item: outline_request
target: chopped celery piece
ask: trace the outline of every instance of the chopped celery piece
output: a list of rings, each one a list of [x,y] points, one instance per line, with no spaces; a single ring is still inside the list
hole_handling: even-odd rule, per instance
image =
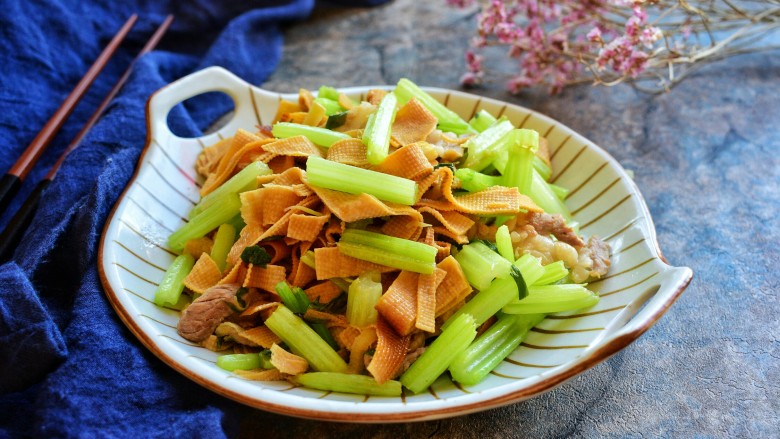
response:
[[[302,314],[306,312],[310,304],[309,300],[305,293],[299,287],[290,287],[285,280],[275,284],[275,289],[285,306],[295,313]]]
[[[565,205],[556,195],[545,180],[541,176],[538,172],[534,171],[532,176],[530,193],[527,194],[533,201],[547,213],[552,214],[558,214],[562,215],[566,223],[571,223],[573,219],[568,209]]]
[[[236,239],[236,230],[234,226],[228,223],[226,223],[219,226],[215,235],[210,255],[221,271],[224,271],[226,267],[226,258]]]
[[[481,335],[464,351],[457,355],[449,367],[450,373],[455,381],[468,385],[473,385],[478,383],[503,360],[518,347],[529,331],[533,327],[543,320],[545,314],[513,315],[501,314],[497,322]]]
[[[502,180],[500,176],[491,176],[466,168],[460,168],[455,172],[455,176],[461,181],[461,187],[470,192],[477,192],[493,186],[502,185]]]
[[[395,176],[335,162],[318,157],[310,156],[307,161],[307,177],[309,184],[320,187],[355,194],[367,193],[385,201],[408,205],[415,204],[417,193],[417,185],[415,181]]]
[[[314,102],[320,105],[325,108],[325,112],[328,116],[342,112],[345,110],[341,106],[337,101],[338,98],[335,100],[323,97],[319,97],[314,99],[313,103]]]
[[[299,384],[311,388],[326,391],[378,396],[399,397],[402,392],[402,386],[399,381],[389,380],[381,384],[377,383],[375,379],[371,377],[363,375],[328,372],[311,372],[295,376],[292,380]]]
[[[435,247],[419,242],[368,231],[364,230],[348,228],[343,233],[340,239],[341,242],[348,242],[358,244],[366,245],[389,251],[394,253],[405,254],[413,258],[424,260],[431,262],[435,261],[437,251]]]
[[[495,123],[497,120],[495,117],[484,109],[482,109],[474,115],[474,117],[469,121],[469,125],[473,128],[478,132],[482,132]]]
[[[472,169],[476,171],[480,171],[487,167],[493,161],[500,151],[504,150],[517,139],[513,133],[514,128],[511,122],[507,121],[503,121],[470,138],[464,145],[468,153],[467,157],[464,163],[463,167]]]
[[[159,284],[154,297],[154,301],[157,305],[165,307],[173,307],[178,303],[184,287],[183,282],[184,278],[188,275],[194,265],[194,258],[190,255],[178,255],[165,272],[162,279]]]
[[[352,138],[344,133],[342,133],[323,128],[300,124],[285,122],[278,122],[272,126],[272,134],[278,138],[286,138],[298,136],[303,136],[315,144],[325,147],[329,147],[337,141]]]
[[[478,326],[486,321],[503,307],[512,301],[518,299],[518,288],[514,279],[510,277],[505,279],[497,279],[492,282],[488,288],[480,291],[475,295],[449,319],[445,323],[442,328],[446,330],[454,319],[463,314],[470,314]]]
[[[599,299],[597,295],[581,285],[577,284],[561,284],[557,285],[533,286],[529,290],[529,294],[521,300],[512,302],[503,307],[504,312],[510,314],[522,314],[551,313],[575,310],[590,307],[598,303]]]
[[[401,254],[394,253],[371,246],[340,241],[336,244],[340,252],[348,256],[359,259],[404,270],[425,274],[432,274],[435,268],[435,257],[433,262],[425,261]]]
[[[192,219],[212,205],[221,204],[225,199],[230,197],[235,194],[251,190],[256,189],[257,185],[256,181],[258,176],[267,175],[272,173],[271,169],[263,162],[252,162],[239,172],[213,191],[202,198],[200,202],[190,211],[189,218]]]
[[[315,261],[315,255],[313,251],[309,250],[300,257],[300,261],[311,268],[316,268]]]
[[[449,325],[411,366],[400,378],[401,383],[415,394],[423,391],[429,386],[447,369],[454,358],[468,347],[474,339],[476,335],[477,324],[472,316],[467,313],[451,317],[448,321]]]
[[[339,97],[339,93],[335,88],[323,85],[318,89],[317,97],[322,98],[326,98],[334,101],[338,101]]]
[[[455,257],[459,263],[467,279],[476,289],[481,290],[486,289],[497,276],[503,278],[508,277],[511,263],[489,248],[484,244],[480,242],[472,242],[461,249]]]
[[[378,272],[367,272],[362,274],[349,285],[346,315],[347,320],[352,326],[361,327],[376,324],[378,313],[375,307],[382,295],[382,288],[381,279]]]
[[[542,158],[537,155],[535,155],[533,160],[534,168],[543,178],[546,182],[549,180],[552,174],[552,170]]]
[[[328,328],[323,323],[317,322],[309,322],[309,326],[332,348],[339,351],[340,347],[336,341]]]
[[[538,133],[533,130],[522,129],[513,131],[513,141],[508,147],[508,158],[502,177],[504,186],[509,187],[516,187],[521,194],[528,195],[530,191],[533,167],[534,150],[538,148]]]
[[[439,129],[445,132],[452,132],[459,135],[467,133],[477,133],[470,125],[454,112],[439,102],[408,79],[402,78],[397,84],[394,93],[397,96],[399,105],[403,105],[413,97],[429,110],[438,120]]]
[[[496,246],[498,251],[500,255],[512,263],[515,260],[514,255],[514,251],[509,230],[506,225],[502,225],[497,229],[496,234]]]
[[[262,364],[261,355],[258,353],[249,353],[247,354],[238,354],[222,355],[217,358],[216,365],[221,368],[228,371],[241,370],[249,370],[261,368]]]
[[[275,367],[271,362],[271,358],[272,354],[270,349],[264,349],[258,354],[260,358],[260,368],[265,369],[274,369]]]
[[[535,284],[541,276],[545,273],[545,269],[542,265],[540,259],[529,254],[525,254],[516,260],[514,264],[521,272],[525,281],[529,286]]]
[[[313,370],[329,372],[343,372],[347,370],[347,365],[334,349],[300,318],[287,308],[281,304],[265,322],[266,326],[286,343],[294,353],[306,358]]]
[[[169,246],[175,251],[180,252],[184,249],[185,244],[189,240],[203,237],[208,233],[222,224],[230,220],[239,213],[241,205],[238,194],[233,194],[224,199],[221,203],[212,205],[193,218],[179,229],[169,236],[168,241]]]
[[[561,201],[564,201],[568,195],[569,191],[569,190],[561,186],[556,185],[554,184],[548,183],[549,187]]]
[[[552,263],[548,264],[543,267],[544,272],[532,285],[547,285],[558,281],[566,277],[570,272],[566,269],[563,261],[557,261]]]
[[[391,127],[395,118],[397,99],[394,94],[388,92],[382,99],[377,109],[369,118],[363,133],[362,142],[367,146],[367,158],[368,162],[374,165],[378,165],[384,161],[388,154],[390,141]]]

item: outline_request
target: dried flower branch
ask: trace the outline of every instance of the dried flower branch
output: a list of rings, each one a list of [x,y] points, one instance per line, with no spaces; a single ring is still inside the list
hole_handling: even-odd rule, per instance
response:
[[[674,1],[652,0],[490,0],[481,4],[477,20],[477,34],[466,54],[467,72],[461,79],[464,85],[477,85],[486,79],[485,54],[488,47],[507,47],[508,56],[518,61],[519,71],[511,73],[507,88],[516,93],[528,86],[547,85],[553,94],[570,84],[592,81],[597,84],[612,85],[627,82],[646,92],[666,92],[702,65],[740,54],[780,48],[768,36],[780,28],[780,0],[748,0],[737,3],[730,0],[682,0]],[[462,8],[474,7],[476,0],[446,0],[449,5]]]

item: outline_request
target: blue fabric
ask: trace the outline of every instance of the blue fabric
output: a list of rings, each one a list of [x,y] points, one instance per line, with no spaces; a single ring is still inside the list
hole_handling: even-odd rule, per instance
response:
[[[140,18],[127,40],[82,101],[28,178],[9,210],[0,219],[0,227],[4,227],[19,204],[45,174],[136,53],[169,12],[177,16],[160,47],[140,60],[127,84],[77,150],[70,155],[54,182],[44,193],[42,205],[12,261],[0,266],[0,437],[32,436],[37,437],[212,437],[235,436],[244,408],[192,383],[147,352],[116,316],[104,296],[97,272],[97,245],[107,215],[131,176],[145,141],[145,102],[152,92],[175,79],[210,65],[222,65],[253,84],[261,84],[273,71],[281,58],[282,38],[280,30],[285,23],[306,18],[312,11],[314,0],[221,2],[217,0],[149,1],[9,0],[0,9],[0,173],[7,170],[63,100],[127,17],[137,11]],[[198,134],[211,119],[229,109],[227,101],[217,99],[204,106],[176,107],[171,122],[179,132]],[[373,6],[381,1],[340,2]]]

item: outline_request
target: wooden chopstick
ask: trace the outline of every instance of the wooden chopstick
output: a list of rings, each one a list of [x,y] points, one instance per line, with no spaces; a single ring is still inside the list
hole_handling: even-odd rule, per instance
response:
[[[119,30],[61,105],[32,141],[10,169],[0,180],[0,214],[4,211],[28,174],[40,156],[54,137],[68,117],[125,38],[137,20],[137,15],[133,14]]]
[[[140,57],[154,49],[163,37],[175,17],[169,14],[147,42],[90,117],[73,139],[54,165],[50,169],[45,178],[38,183],[0,235],[0,263],[7,261],[12,255],[20,240],[36,211],[41,194],[55,177],[57,173],[68,154],[78,147],[84,137],[100,118],[107,107],[125,84],[132,72],[132,68]]]

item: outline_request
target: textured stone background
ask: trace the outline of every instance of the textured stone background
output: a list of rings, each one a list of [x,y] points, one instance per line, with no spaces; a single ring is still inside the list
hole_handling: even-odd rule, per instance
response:
[[[776,53],[746,56],[707,67],[668,94],[651,97],[624,86],[611,88],[580,86],[551,98],[542,90],[511,97],[499,83],[470,91],[529,107],[555,118],[600,145],[632,171],[654,217],[661,249],[672,265],[690,265],[695,274],[691,285],[659,323],[623,352],[555,390],[528,401],[467,416],[432,422],[390,425],[341,424],[301,420],[247,409],[242,437],[384,438],[583,437],[778,437],[780,429],[780,324],[778,319],[780,212],[780,55]],[[464,68],[462,55],[475,26],[473,14],[444,8],[443,1],[399,0],[375,9],[318,9],[314,19],[287,29],[284,59],[274,76],[263,87],[287,93],[305,87],[392,84],[404,75],[422,85],[459,89],[458,79]]]

